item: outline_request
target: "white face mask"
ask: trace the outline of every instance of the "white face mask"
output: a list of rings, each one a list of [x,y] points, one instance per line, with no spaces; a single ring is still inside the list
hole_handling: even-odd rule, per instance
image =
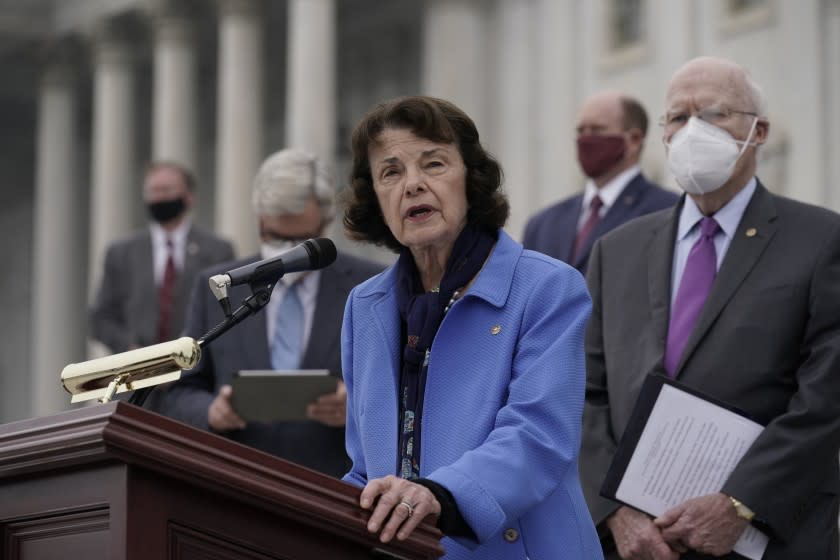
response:
[[[674,134],[667,145],[668,151],[668,164],[678,183],[687,193],[698,195],[710,193],[721,187],[731,176],[738,160],[749,145],[755,145],[750,142],[758,120],[755,116],[746,141],[737,141],[725,130],[692,116],[684,127]]]
[[[261,259],[271,259],[280,255],[296,247],[298,244],[292,241],[280,241],[277,240],[268,242],[262,241],[260,247]],[[305,276],[310,271],[299,271],[295,272],[290,272],[283,275],[280,280],[285,286],[290,286]]]

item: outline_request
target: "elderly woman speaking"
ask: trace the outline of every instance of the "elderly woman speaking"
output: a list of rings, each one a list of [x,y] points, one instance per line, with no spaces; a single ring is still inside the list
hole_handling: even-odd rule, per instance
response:
[[[429,97],[405,97],[377,106],[362,119],[352,136],[353,164],[344,223],[349,237],[385,246],[400,254],[395,265],[353,289],[346,306],[342,335],[343,372],[348,391],[346,446],[353,465],[345,480],[363,487],[360,506],[372,510],[367,528],[382,540],[405,539],[425,516],[434,514],[443,533],[447,559],[517,559],[544,560],[601,558],[600,546],[580,488],[577,465],[584,391],[583,333],[591,308],[583,278],[573,269],[544,255],[523,249],[502,230],[510,209],[501,189],[501,168],[482,147],[473,121],[452,103]]]

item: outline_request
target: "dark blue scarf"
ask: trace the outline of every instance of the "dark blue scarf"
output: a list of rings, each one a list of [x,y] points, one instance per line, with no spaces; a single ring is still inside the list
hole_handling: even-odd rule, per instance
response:
[[[464,288],[479,272],[497,240],[497,234],[483,231],[467,224],[456,240],[438,290],[428,292],[424,290],[418,269],[409,248],[403,249],[396,265],[397,302],[404,329],[405,345],[403,349],[399,399],[400,409],[399,421],[400,455],[398,474],[404,478],[417,478],[419,474],[420,426],[427,367],[425,358],[456,290]]]

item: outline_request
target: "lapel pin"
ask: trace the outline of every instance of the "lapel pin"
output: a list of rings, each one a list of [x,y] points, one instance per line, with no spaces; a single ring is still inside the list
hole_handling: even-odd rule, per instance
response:
[[[500,333],[501,331],[501,325],[496,324],[498,325],[493,326],[490,331],[492,335],[496,335]]]
[[[747,237],[754,237],[757,233],[757,232],[756,228],[748,228],[745,233]]]

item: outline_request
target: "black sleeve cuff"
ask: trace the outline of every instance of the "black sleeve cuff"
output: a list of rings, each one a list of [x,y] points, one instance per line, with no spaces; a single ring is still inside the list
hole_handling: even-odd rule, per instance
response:
[[[437,526],[443,534],[452,537],[465,537],[473,540],[477,540],[476,535],[463,517],[452,495],[445,487],[428,479],[420,478],[412,481],[425,487],[430,490],[441,506],[441,513],[438,519]]]

